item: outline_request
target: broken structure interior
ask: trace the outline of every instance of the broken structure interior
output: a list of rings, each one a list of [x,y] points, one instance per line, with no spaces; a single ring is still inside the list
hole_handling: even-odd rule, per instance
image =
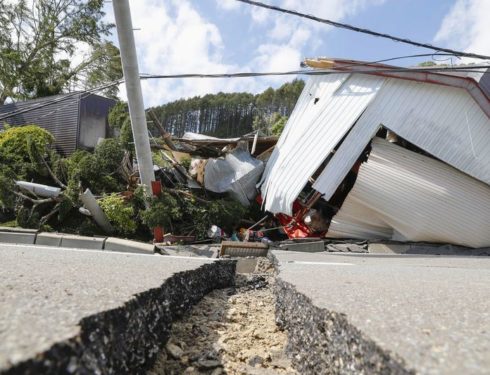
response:
[[[304,62],[311,68],[336,69],[338,74],[314,75],[309,79],[285,128],[265,168],[260,184],[264,209],[275,214],[305,217],[305,209],[317,207],[316,216],[306,216],[305,224],[318,226],[316,232],[331,238],[381,239],[448,243],[477,248],[490,246],[490,147],[490,109],[489,94],[490,72],[478,73],[461,71],[449,73],[414,71],[407,72],[383,65],[349,61],[316,59]],[[297,209],[298,198],[302,204],[302,210]],[[341,73],[345,67],[350,73]]]

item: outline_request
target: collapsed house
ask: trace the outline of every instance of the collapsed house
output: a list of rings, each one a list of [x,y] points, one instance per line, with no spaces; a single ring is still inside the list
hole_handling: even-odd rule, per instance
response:
[[[339,73],[312,76],[307,83],[266,166],[260,184],[265,210],[277,214],[295,215],[294,205],[301,194],[308,190],[308,194],[303,200],[303,207],[309,208],[320,200],[332,207],[332,216],[324,218],[327,223],[326,237],[336,238],[383,239],[449,243],[472,247],[490,246],[490,131],[490,71],[479,73],[471,72],[443,73],[404,70],[383,65],[341,60],[306,60],[306,65],[315,68],[332,68]]]

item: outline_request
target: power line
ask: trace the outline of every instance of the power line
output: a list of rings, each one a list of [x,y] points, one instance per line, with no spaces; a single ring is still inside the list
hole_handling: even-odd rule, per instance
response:
[[[490,65],[458,66],[460,67],[438,67],[416,68],[369,68],[361,70],[347,70],[355,65],[345,65],[342,70],[330,69],[322,69],[300,70],[277,72],[249,72],[227,73],[206,74],[202,73],[194,73],[176,74],[160,75],[154,74],[142,75],[140,79],[160,79],[183,78],[241,78],[265,76],[307,75],[347,74],[356,73],[362,74],[383,73],[403,73],[426,72],[434,72],[438,73],[453,72],[485,73],[485,69],[489,69]]]
[[[382,33],[368,29],[358,27],[351,25],[317,17],[315,16],[302,13],[296,11],[262,3],[260,2],[249,0],[235,0],[237,1],[251,5],[297,16],[303,18],[309,19],[314,21],[349,30],[374,36],[380,37],[407,44],[413,45],[419,47],[426,48],[449,53],[457,56],[484,59],[490,59],[490,56],[464,52],[436,46],[427,43],[423,43],[404,38],[399,37],[384,33]]]

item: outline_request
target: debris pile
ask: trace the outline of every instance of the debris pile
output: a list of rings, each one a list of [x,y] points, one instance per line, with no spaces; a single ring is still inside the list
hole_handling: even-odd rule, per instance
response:
[[[165,243],[231,240],[268,243],[285,239],[318,238],[437,242],[477,248],[490,246],[490,233],[487,228],[490,217],[490,94],[485,83],[490,77],[490,71],[469,74],[463,71],[447,73],[405,71],[384,65],[338,60],[317,59],[304,62],[312,68],[329,67],[340,74],[313,75],[307,83],[280,137],[259,136],[259,131],[237,138],[222,139],[201,134],[186,133],[178,139],[167,133],[153,113],[148,112],[160,137],[151,136],[156,184],[152,187],[153,197],[148,199],[138,186],[138,169],[125,115],[111,116],[121,122],[119,139],[103,141],[92,154],[82,150],[61,161],[50,151],[31,143],[26,149],[30,162],[43,167],[43,181],[51,179],[59,187],[41,186],[41,180],[17,179],[15,197],[24,203],[20,217],[26,226],[52,224],[55,216],[60,220],[75,208],[78,216],[89,215],[91,224],[106,233],[112,231],[125,236],[137,236],[152,227],[155,241]],[[55,207],[36,220],[35,211],[49,201]],[[346,64],[351,66],[349,75],[341,72]],[[0,178],[0,184],[5,183],[5,172]],[[3,193],[0,199],[13,200]],[[129,221],[135,225],[125,226],[120,224]],[[96,198],[90,200],[90,189]]]

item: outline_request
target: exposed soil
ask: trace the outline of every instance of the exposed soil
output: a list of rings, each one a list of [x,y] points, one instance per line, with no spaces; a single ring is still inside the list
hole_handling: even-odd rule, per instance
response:
[[[173,324],[171,337],[152,370],[150,375],[189,374],[296,374],[284,352],[287,340],[287,334],[279,329],[275,322],[275,302],[272,289],[274,281],[271,265],[265,258],[261,258],[253,275],[237,275],[235,287],[217,290],[210,293],[185,316]]]

